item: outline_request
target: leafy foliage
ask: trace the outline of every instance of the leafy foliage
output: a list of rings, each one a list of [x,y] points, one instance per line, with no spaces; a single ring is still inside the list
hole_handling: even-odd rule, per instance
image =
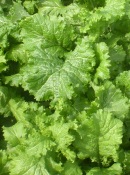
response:
[[[76,175],[126,175],[130,173],[130,98],[130,24],[130,0],[75,0],[14,0],[2,0],[0,3],[0,122],[0,175]]]

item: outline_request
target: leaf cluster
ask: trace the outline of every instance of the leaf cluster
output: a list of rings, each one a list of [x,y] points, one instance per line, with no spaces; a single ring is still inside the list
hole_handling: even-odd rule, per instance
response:
[[[130,0],[52,0],[2,0],[0,3],[0,175],[86,175],[126,175],[130,173],[130,68]]]

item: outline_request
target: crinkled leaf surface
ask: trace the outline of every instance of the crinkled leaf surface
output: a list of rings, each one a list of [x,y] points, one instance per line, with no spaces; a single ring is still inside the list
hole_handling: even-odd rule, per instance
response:
[[[42,174],[44,171],[49,173],[50,172],[54,173],[56,171],[61,172],[63,169],[60,162],[60,157],[64,157],[72,162],[75,160],[76,156],[75,152],[70,149],[69,147],[74,140],[74,136],[70,134],[70,130],[76,130],[77,126],[76,121],[65,123],[64,119],[57,113],[48,116],[44,113],[44,109],[38,108],[37,104],[33,103],[29,103],[22,101],[9,100],[9,104],[11,111],[15,117],[19,121],[11,127],[4,127],[4,136],[8,143],[8,152],[11,153],[12,161],[11,159],[10,164],[11,174],[15,174],[17,170],[19,174],[26,173],[28,172],[33,174],[36,171]],[[19,160],[21,162],[18,168],[16,163],[17,161],[18,164]],[[57,155],[58,154],[54,152],[61,152],[61,156]],[[23,163],[24,168],[19,168]],[[41,164],[44,166],[41,168]],[[34,157],[34,153],[36,154]],[[37,162],[39,162],[38,164],[37,166]]]
[[[21,152],[21,155],[17,157],[16,156],[10,165],[11,173],[9,174],[14,175],[29,175],[27,174],[34,175],[50,175],[50,174],[46,169],[44,166],[44,162],[45,162],[43,157],[37,158],[34,156],[30,156],[26,154],[22,154]]]
[[[37,37],[37,33],[35,36],[36,31],[35,31],[34,36],[29,36],[33,34],[33,33],[28,33],[27,38],[29,34],[28,40],[25,45],[29,42],[27,48],[27,49],[31,49],[34,54],[29,57],[29,61],[26,65],[22,67],[19,73],[6,78],[6,82],[10,82],[12,86],[17,86],[20,84],[23,88],[27,90],[34,95],[37,100],[41,100],[43,99],[47,100],[54,97],[54,99],[59,98],[71,98],[75,91],[79,93],[83,93],[86,89],[85,87],[89,82],[91,80],[90,75],[92,71],[95,64],[94,56],[94,52],[92,48],[89,44],[89,38],[86,37],[79,41],[78,45],[75,50],[69,53],[66,53],[64,62],[58,53],[59,49],[63,49],[62,47],[56,46],[57,48],[56,50],[54,42],[54,49],[53,44],[49,50],[49,41],[44,40],[42,41],[42,36]],[[37,46],[31,39],[36,39],[33,37],[37,38]],[[47,43],[48,47],[46,51],[46,49],[42,49],[42,44],[44,48]],[[61,38],[59,38],[59,41],[65,41]],[[43,32],[43,38],[44,36],[44,31],[38,31],[39,32]],[[25,31],[32,30],[27,28]],[[50,41],[53,42],[53,37]],[[41,30],[40,26],[38,30]],[[47,37],[50,37],[48,33]],[[63,32],[62,30],[59,32]],[[30,44],[34,43],[34,45]],[[57,32],[56,35],[57,37]]]
[[[130,152],[128,151],[126,151],[125,154],[124,165],[123,166],[126,173],[130,173],[130,166],[129,168],[130,160]]]
[[[99,108],[103,108],[109,111],[114,113],[117,117],[120,116],[120,119],[123,119],[127,113],[128,113],[129,109],[128,99],[125,97],[123,95],[120,90],[121,89],[117,89],[112,83],[108,82],[107,81],[104,85],[104,86],[99,87],[99,89],[97,90],[95,89],[96,94],[97,98],[96,101],[99,106]]]
[[[0,57],[0,74],[3,70],[4,71],[7,69],[5,56],[1,54]]]
[[[130,104],[129,95],[130,41],[130,0],[72,0],[23,0],[12,1],[8,0],[1,0],[0,3],[0,116],[0,155],[0,175],[82,175],[86,174],[95,175],[123,175],[130,174],[130,155],[129,151],[130,145]]]
[[[7,175],[9,171],[8,168],[8,158],[7,154],[5,150],[0,150],[0,175]]]
[[[25,49],[23,44],[19,44],[9,50],[6,55],[6,59],[8,60],[12,60],[16,62],[18,61],[21,63],[19,64],[27,63],[28,58],[27,57],[27,53]]]
[[[74,31],[71,25],[67,24],[63,19],[62,17],[57,18],[56,16],[46,16],[39,13],[27,18],[21,22],[22,31],[21,35],[23,36],[23,40],[26,47],[27,45],[27,50],[31,50],[34,51],[34,48],[47,48],[54,47],[57,51],[57,48],[60,52],[59,53],[65,49],[69,49],[72,43],[72,39],[73,41],[75,37]],[[66,32],[66,36],[65,34]]]
[[[4,114],[5,116],[9,116],[11,111],[10,112],[9,101],[10,99],[15,97],[15,92],[17,94],[12,88],[8,88],[3,86],[0,86],[0,114]]]
[[[83,119],[81,119],[86,117],[84,116],[82,116],[83,114],[79,117],[82,122],[77,131],[78,133],[76,140],[74,143],[74,144],[79,151],[78,156],[82,159],[89,158],[89,157],[94,161],[96,161],[100,163],[107,163],[107,159],[110,158],[112,158],[115,162],[118,158],[117,150],[119,149],[119,144],[121,144],[122,134],[122,129],[123,123],[118,119],[114,118],[111,114],[111,113],[100,110],[98,110],[97,113],[94,114],[89,118]],[[77,141],[78,139],[78,143]]]
[[[107,20],[110,20],[110,18],[120,18],[118,17],[123,16],[123,14],[125,7],[125,1],[123,0],[118,1],[118,0],[113,1],[111,0],[107,0],[106,3],[106,7],[105,5],[104,9],[100,10],[104,13],[105,13],[105,16]]]
[[[68,161],[65,163],[64,170],[61,174],[64,175],[69,175],[67,174],[71,175],[78,174],[78,175],[82,175],[82,172],[80,168],[76,162],[73,163],[69,161]]]
[[[8,35],[8,30],[10,30],[10,29],[12,25],[11,25],[9,20],[6,18],[5,18],[3,14],[0,14],[0,46],[1,48],[4,47],[8,46],[7,35],[8,37],[7,33]]]
[[[25,128],[24,130],[24,125],[22,123],[18,123],[13,126],[11,127],[4,128],[4,134],[5,140],[7,140],[10,146],[11,144],[12,147],[17,145],[21,143],[22,143],[22,138],[24,138],[26,133]]]
[[[83,6],[80,6],[77,4],[76,3],[70,4],[66,6],[63,5],[60,0],[52,0],[54,1],[49,0],[45,0],[43,3],[43,7],[39,9],[39,11],[47,15],[57,15],[55,16],[61,15],[65,18],[63,19],[69,21],[69,23],[74,24],[74,21],[78,21],[77,16],[84,8]]]
[[[130,71],[125,71],[119,75],[116,79],[116,82],[117,86],[121,87],[120,88],[123,92],[124,93],[126,94],[129,99],[130,97]]]
[[[122,173],[122,169],[120,164],[118,163],[113,164],[111,167],[105,169],[104,167],[103,169],[97,168],[93,168],[85,175],[100,175],[98,174],[103,175],[111,175],[109,174],[114,175],[118,175]]]
[[[122,73],[123,68],[123,64],[122,63],[124,62],[126,54],[122,47],[122,46],[117,45],[116,43],[114,44],[110,43],[110,55],[111,65],[110,69],[111,75],[113,78],[117,76],[121,71]]]
[[[109,53],[107,45],[104,43],[100,43],[96,44],[97,59],[98,61],[96,62],[99,62],[99,65],[96,71],[95,77],[95,81],[98,81],[98,79],[105,80],[103,79],[108,79],[110,77],[109,74],[110,60],[108,60],[109,56],[108,53]]]
[[[23,18],[29,16],[29,15],[22,5],[21,4],[20,0],[19,2],[13,2],[13,4],[12,8],[11,8],[9,13],[9,17],[12,22],[15,22],[22,19]]]

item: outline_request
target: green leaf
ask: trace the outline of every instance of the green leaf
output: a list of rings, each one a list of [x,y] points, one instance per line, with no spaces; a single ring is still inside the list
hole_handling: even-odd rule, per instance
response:
[[[48,12],[55,9],[58,11],[58,9],[62,8],[60,9],[64,8],[63,3],[62,5],[61,0],[56,0],[52,1],[50,0],[46,0],[41,4],[43,5],[42,9],[39,10],[43,10],[46,11],[47,9]]]
[[[110,24],[114,23],[116,20],[121,18],[125,13],[125,0],[118,1],[118,0],[113,1],[111,0],[107,0],[104,6],[105,7],[96,8],[92,11],[89,11],[87,18],[84,20],[85,22],[81,27],[82,30],[80,30],[84,32],[82,33],[89,33],[93,40],[100,40],[101,36],[107,37],[104,35],[110,26]],[[89,6],[91,2],[93,3],[93,1],[89,1]],[[93,7],[94,9],[94,4]],[[84,12],[85,14],[85,9]]]
[[[0,47],[2,48],[6,48],[4,47],[8,46],[8,40],[7,39],[9,29],[10,31],[11,25],[11,24],[9,20],[7,20],[7,18],[3,15],[0,14]]]
[[[67,147],[71,144],[74,139],[70,134],[69,136],[69,132],[68,134],[70,128],[72,127],[72,123],[66,123],[66,125],[62,119],[61,120],[61,121],[56,123],[53,125],[49,127],[49,129],[52,133],[53,137],[54,138],[58,145],[58,149],[66,149],[66,147]]]
[[[127,16],[128,14],[128,16],[130,20],[130,10],[129,12],[130,5],[129,0],[126,1],[125,9]]]
[[[5,56],[1,54],[0,55],[0,74],[3,70],[4,71],[7,69]]]
[[[130,145],[130,119],[129,118],[125,120],[124,123],[124,133],[122,142],[124,142],[122,144],[124,149],[129,149]]]
[[[24,115],[25,112],[29,107],[28,103],[25,102],[21,100],[22,101],[17,101],[13,99],[12,98],[9,102],[9,107],[13,115],[16,119],[18,121],[24,121],[25,120]]]
[[[54,1],[49,0],[45,0],[42,4],[42,7],[39,9],[40,13],[44,13],[44,14],[53,16],[54,15],[59,16],[57,15],[62,15],[67,22],[75,25],[75,21],[77,21],[76,16],[77,18],[77,14],[78,16],[82,10],[83,7],[82,7],[75,3],[71,4],[70,4],[66,6],[63,5],[60,0],[52,0]]]
[[[72,143],[74,141],[74,137],[69,133],[70,130],[78,128],[77,127],[77,126],[75,122],[64,123],[64,121],[61,117],[60,121],[58,121],[49,127],[49,129],[52,133],[52,136],[55,141],[55,142],[57,145],[57,151],[61,151],[62,153],[68,160],[73,161],[76,157],[75,151],[74,153],[73,150],[70,150],[69,147]]]
[[[123,71],[124,67],[123,63],[125,59],[126,54],[122,46],[117,45],[115,42],[115,44],[109,43],[111,44],[110,49],[110,53],[111,67],[110,66],[111,77],[114,78],[121,72]]]
[[[94,161],[98,162],[100,164],[109,164],[109,159],[113,159],[115,161],[119,160],[118,159],[118,154],[117,152],[121,143],[122,143],[122,128],[123,124],[120,120],[115,118],[108,112],[102,110],[98,110],[97,113],[93,114],[90,118],[86,116],[86,114],[85,113],[80,115],[79,117],[80,121],[80,125],[77,131],[78,133],[75,140],[74,144],[75,146],[78,150],[78,156],[80,159],[91,158],[93,162]]]
[[[102,9],[101,8],[101,13],[103,13],[105,18],[107,19],[105,20],[109,20],[111,19],[112,21],[112,17],[114,21],[116,18],[119,18],[124,15],[125,11],[125,2],[127,1],[123,0],[119,0],[121,1],[115,0],[116,1],[111,0],[107,0],[106,2],[106,6]]]
[[[20,62],[20,64],[26,63],[28,58],[27,55],[27,53],[25,49],[23,44],[19,44],[21,45],[17,45],[12,48],[7,52],[6,57],[7,60],[12,60],[16,62],[18,62],[16,61]]]
[[[11,127],[4,127],[4,137],[7,142],[8,140],[8,144],[12,147],[16,146],[20,144],[22,144],[22,140],[25,139],[26,131],[23,124],[21,123],[17,123]]]
[[[13,5],[7,0],[7,2],[4,1],[5,8],[3,5],[3,12],[1,12],[0,19],[0,48],[5,48],[9,47],[9,39],[10,35],[14,33],[15,30],[17,30],[17,36],[19,32],[18,30],[19,30],[17,21],[20,20],[24,17],[29,15],[27,13],[24,9],[23,6],[19,3],[14,2]],[[11,47],[13,42],[11,39]],[[4,12],[4,10],[6,11],[7,9],[7,12]]]
[[[130,50],[130,0],[26,0],[1,0],[0,5],[0,99],[0,148],[4,150],[0,150],[0,175],[81,175],[85,174],[112,175],[130,174],[130,118],[129,82]]]
[[[62,17],[51,16],[45,16],[44,14],[40,13],[39,13],[26,18],[26,19],[21,22],[21,26],[22,30],[21,35],[23,36],[23,40],[25,47],[28,50],[33,50],[34,52],[34,48],[40,48],[44,49],[52,47],[56,48],[61,52],[62,50],[71,48],[72,42],[75,38],[74,30],[72,26],[70,24],[66,24],[66,23]]]
[[[21,2],[13,2],[13,4],[9,12],[9,17],[12,22],[15,22],[22,19],[23,18],[29,16],[29,15],[22,5],[21,6]]]
[[[11,89],[13,88],[8,88],[4,86],[0,86],[0,114],[4,114],[6,117],[10,115],[11,111],[10,112],[9,104],[8,103],[11,98],[14,98],[16,93],[15,90]]]
[[[111,82],[106,82],[103,86],[99,87],[99,89],[95,91],[97,99],[96,98],[96,102],[99,107],[99,108],[104,109],[105,109],[111,112],[115,115],[116,115],[116,117],[121,119],[125,118],[128,113],[129,109],[128,99],[124,96],[123,95],[119,89],[114,86]]]
[[[16,156],[15,159],[14,157],[10,165],[10,175],[29,175],[27,174],[32,175],[51,175],[47,170],[46,171],[44,157],[40,157],[38,158],[34,155],[35,156],[31,156],[27,154],[21,153],[20,156]]]
[[[46,165],[50,173],[51,174],[60,173],[61,175],[61,171],[62,172],[64,168],[62,167],[62,163],[61,162],[57,162],[54,160],[53,159],[53,158],[48,156],[46,160]],[[52,157],[52,154],[51,155]],[[57,172],[54,172],[55,171]]]
[[[130,163],[130,151],[126,151],[125,154],[125,158],[123,164],[124,171],[127,175],[128,174],[130,173],[130,165],[129,167]]]
[[[8,175],[9,171],[8,166],[8,156],[6,152],[7,151],[1,150],[0,151],[0,175]]]
[[[75,174],[79,175],[82,175],[83,174],[81,170],[81,169],[76,162],[73,163],[69,161],[67,161],[64,166],[64,171],[60,174],[63,175],[77,175]]]
[[[48,155],[48,151],[53,151],[51,150],[55,149],[56,144],[55,141],[48,136],[44,135],[46,134],[39,131],[39,133],[37,133],[36,129],[30,129],[30,133],[32,134],[27,136],[28,139],[26,140],[24,140],[24,144],[26,145],[26,152],[30,155],[28,156],[33,156],[35,152],[37,157],[38,157],[42,155],[43,156]],[[49,132],[48,130],[48,134],[49,136]],[[46,129],[47,130],[45,127],[44,130]]]
[[[125,71],[121,73],[116,79],[116,84],[129,99],[130,97],[130,71]]]
[[[120,164],[118,163],[116,163],[111,166],[112,167],[106,168],[92,168],[89,172],[88,171],[86,175],[100,175],[98,174],[103,175],[111,175],[109,174],[114,175],[118,175],[122,174],[122,169]]]
[[[87,84],[89,83],[91,75],[90,73],[93,71],[93,68],[95,64],[94,56],[94,52],[91,45],[89,45],[89,39],[85,37],[80,41],[78,42],[79,46],[76,47],[74,51],[67,54],[66,55],[66,60],[64,61],[58,58],[58,53],[57,55],[56,50],[51,48],[50,52],[49,54],[46,50],[36,49],[35,52],[36,53],[39,59],[37,61],[35,60],[37,57],[32,58],[32,64],[31,62],[28,64],[22,67],[19,73],[19,74],[14,75],[7,77],[6,78],[6,83],[11,83],[11,85],[15,86],[22,85],[23,88],[33,94],[37,100],[41,100],[46,99],[44,100],[53,99],[54,97],[55,100],[59,98],[69,98],[69,99],[73,97],[75,90],[77,94],[78,93],[82,93],[85,92]],[[53,51],[55,53],[52,55]],[[35,44],[34,47],[36,47]],[[30,43],[29,46],[30,48]]]
[[[34,4],[37,2],[33,1],[29,0],[30,1],[24,1],[23,5],[29,14],[34,14],[35,13],[35,9],[37,4]]]
[[[109,74],[110,60],[108,60],[109,57],[108,52],[109,54],[108,46],[104,43],[98,43],[96,44],[97,60],[99,61],[96,61],[100,63],[98,63],[99,65],[97,69],[96,68],[95,80],[93,80],[97,82],[99,80],[97,79],[103,80],[107,79],[111,76]]]

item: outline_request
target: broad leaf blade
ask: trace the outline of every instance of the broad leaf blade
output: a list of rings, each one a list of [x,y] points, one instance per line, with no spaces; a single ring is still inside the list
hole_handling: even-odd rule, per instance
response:
[[[77,175],[75,174],[79,175],[82,175],[82,173],[81,169],[76,162],[73,163],[69,161],[67,161],[64,166],[64,171],[60,174],[63,175]]]
[[[118,118],[122,119],[128,114],[129,108],[128,99],[125,97],[123,95],[120,90],[115,87],[112,83],[108,82],[107,82],[103,85],[105,86],[98,87],[100,88],[96,91],[97,100],[96,98],[96,103],[99,104],[99,108],[108,110],[109,111],[116,115]]]
[[[45,166],[45,162],[43,157],[38,158],[35,156],[30,156],[26,154],[21,153],[20,156],[13,158],[13,160],[10,165],[10,175],[37,175],[50,175],[50,173],[46,170]]]
[[[117,151],[122,141],[122,122],[118,119],[114,118],[111,114],[111,113],[105,111],[99,110],[94,114],[90,117],[92,118],[86,118],[85,120],[85,114],[80,114],[82,115],[78,118],[81,120],[81,124],[77,130],[78,134],[76,138],[76,140],[74,144],[79,151],[78,155],[80,159],[90,158],[94,161],[105,164],[109,162],[109,158],[111,158],[115,161],[119,160],[118,159],[118,156]],[[77,141],[78,139],[78,143]]]
[[[98,174],[103,175],[111,175],[109,174],[113,175],[117,175],[122,174],[122,169],[120,164],[118,163],[116,163],[111,166],[112,167],[106,168],[96,168],[96,167],[91,169],[86,175],[100,175]]]
[[[53,99],[57,100],[58,98],[62,98],[66,99],[67,98],[71,99],[75,92],[78,93],[84,93],[86,89],[87,84],[90,82],[91,78],[91,73],[95,64],[94,56],[94,52],[91,45],[89,45],[89,38],[86,37],[77,43],[80,45],[76,47],[75,50],[67,54],[66,53],[66,57],[65,61],[64,61],[58,57],[58,53],[56,53],[54,48],[49,49],[50,53],[46,52],[46,50],[43,50],[37,47],[34,53],[34,56],[29,58],[30,60],[28,64],[22,67],[20,73],[6,78],[6,83],[10,82],[13,86],[17,86],[20,84],[22,85],[24,89],[29,91],[30,93],[34,95],[37,100],[44,100]],[[33,46],[28,46],[31,47],[31,50]],[[36,47],[35,43],[34,47]],[[39,46],[40,47],[41,43]]]

